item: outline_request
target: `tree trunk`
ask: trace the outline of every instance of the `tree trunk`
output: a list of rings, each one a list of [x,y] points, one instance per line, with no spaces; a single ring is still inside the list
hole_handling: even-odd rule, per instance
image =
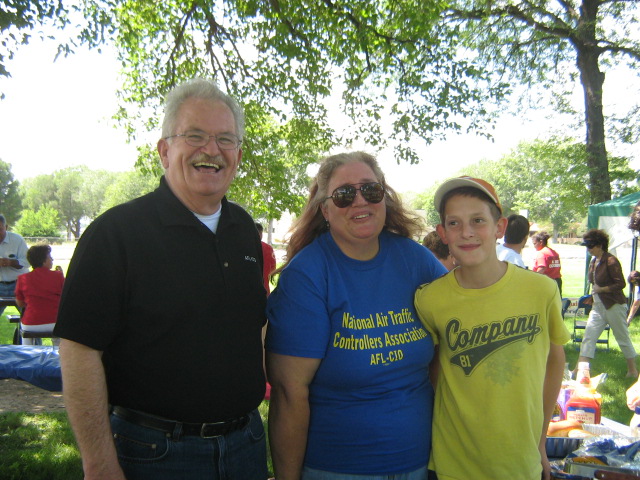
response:
[[[599,69],[598,59],[600,54],[595,37],[596,16],[598,7],[598,2],[594,0],[583,0],[578,38],[575,44],[577,51],[577,64],[584,93],[585,109],[587,163],[589,168],[590,182],[591,204],[595,204],[611,199],[611,188],[605,139],[603,104],[602,98],[605,76]]]

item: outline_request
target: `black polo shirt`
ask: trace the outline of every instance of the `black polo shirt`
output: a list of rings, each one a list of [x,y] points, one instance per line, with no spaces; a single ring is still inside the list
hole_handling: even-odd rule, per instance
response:
[[[173,195],[163,177],[158,190],[107,211],[89,226],[79,241],[68,269],[55,334],[102,351],[107,380],[110,403],[185,422],[213,422],[244,415],[258,406],[264,396],[265,384],[262,362],[261,329],[265,322],[266,295],[262,282],[262,261],[261,244],[252,218],[240,207],[223,199],[221,218],[215,235]]]

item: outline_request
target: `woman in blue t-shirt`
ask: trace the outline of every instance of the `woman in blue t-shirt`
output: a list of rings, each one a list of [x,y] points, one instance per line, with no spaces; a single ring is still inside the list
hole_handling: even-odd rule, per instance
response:
[[[270,445],[276,477],[280,480],[294,479],[313,480],[357,478],[361,480],[394,478],[406,480],[426,480],[431,438],[431,415],[433,404],[433,389],[428,375],[434,347],[432,339],[419,322],[412,303],[416,288],[445,274],[446,270],[428,249],[413,240],[421,231],[420,220],[404,209],[397,194],[387,185],[375,158],[365,153],[356,152],[330,156],[324,160],[312,184],[308,201],[301,216],[294,226],[287,250],[286,263],[275,272],[280,274],[277,287],[269,298],[267,310],[269,321],[266,343],[268,376],[272,387],[269,420]]]

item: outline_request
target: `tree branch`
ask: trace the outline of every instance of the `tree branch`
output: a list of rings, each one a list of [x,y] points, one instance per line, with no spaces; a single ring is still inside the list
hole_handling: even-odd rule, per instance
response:
[[[274,10],[277,12],[280,19],[289,30],[292,35],[296,38],[303,42],[308,52],[312,50],[312,45],[309,39],[298,30],[294,26],[291,22],[283,13],[280,4],[279,0],[270,0],[270,3]]]
[[[607,45],[599,47],[600,51],[603,52],[622,53],[628,55],[633,58],[640,61],[640,52],[639,50],[614,44],[607,44]]]
[[[499,19],[505,17],[509,17],[519,21],[524,24],[533,28],[537,31],[553,35],[553,36],[563,38],[572,38],[572,30],[568,27],[562,28],[549,26],[530,17],[525,12],[514,6],[507,6],[506,8],[492,9],[488,10],[478,9],[468,11],[456,9],[449,10],[457,17],[464,20],[485,20],[491,18]],[[558,20],[564,25],[564,21]]]
[[[566,0],[557,0],[558,2],[565,11],[569,16],[577,21],[579,19],[580,15],[578,11],[576,11],[576,10],[572,4]]]

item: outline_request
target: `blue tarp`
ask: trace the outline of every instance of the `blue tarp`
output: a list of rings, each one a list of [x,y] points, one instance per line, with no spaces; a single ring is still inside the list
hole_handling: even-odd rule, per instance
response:
[[[44,346],[0,345],[0,379],[9,378],[24,380],[36,386],[49,391],[59,392],[62,391],[62,382],[58,349],[50,346]]]

